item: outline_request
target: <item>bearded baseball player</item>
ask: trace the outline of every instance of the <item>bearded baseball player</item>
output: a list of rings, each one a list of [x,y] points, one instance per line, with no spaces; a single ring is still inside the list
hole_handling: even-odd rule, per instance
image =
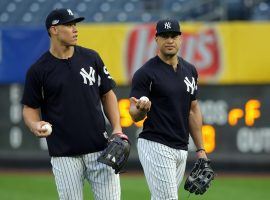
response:
[[[120,187],[119,174],[115,174],[113,168],[97,161],[98,158],[107,145],[107,135],[105,127],[105,121],[102,110],[102,104],[104,111],[112,126],[113,133],[126,137],[122,132],[118,107],[117,98],[112,90],[115,84],[98,53],[93,50],[84,48],[76,45],[78,34],[76,24],[84,19],[83,17],[75,18],[71,9],[58,9],[53,11],[46,17],[46,26],[50,39],[50,49],[39,58],[29,69],[26,76],[24,92],[22,100],[23,108],[23,116],[26,124],[33,133],[38,137],[46,137],[49,152],[51,159],[52,170],[54,175],[58,193],[61,200],[83,200],[83,184],[85,178],[90,184],[96,200],[120,200]],[[42,126],[46,124],[52,125],[52,133]]]
[[[197,156],[200,158],[206,158],[201,132],[202,124],[202,116],[197,99],[197,81],[198,75],[194,66],[177,55],[181,44],[181,33],[178,21],[171,19],[159,20],[156,26],[156,35],[155,39],[159,50],[157,55],[149,60],[139,69],[135,73],[132,80],[132,86],[130,94],[130,114],[135,122],[143,119],[147,116],[143,126],[143,130],[139,136],[137,145],[140,162],[141,162],[151,194],[151,200],[174,200],[178,199],[178,189],[184,175],[186,164],[189,135],[191,135],[197,148]]]

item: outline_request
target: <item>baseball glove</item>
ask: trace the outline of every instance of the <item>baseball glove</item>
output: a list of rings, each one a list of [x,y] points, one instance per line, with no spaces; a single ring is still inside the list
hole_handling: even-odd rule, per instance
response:
[[[130,143],[127,136],[125,134],[121,133],[116,133],[118,134],[114,134],[108,139],[108,143],[106,148],[105,149],[98,158],[97,161],[105,164],[112,167],[115,171],[115,174],[119,174],[127,162],[129,156],[130,150]]]
[[[211,182],[214,178],[215,174],[213,170],[210,165],[210,160],[202,158],[199,158],[195,163],[190,175],[187,178],[184,187],[184,189],[190,192],[191,193],[195,193],[195,195],[201,194],[200,195],[204,194],[209,187]]]

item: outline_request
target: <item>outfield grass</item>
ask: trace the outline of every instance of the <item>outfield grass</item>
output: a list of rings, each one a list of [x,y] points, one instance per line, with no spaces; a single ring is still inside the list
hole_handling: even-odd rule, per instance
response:
[[[189,200],[199,200],[197,199],[209,200],[266,200],[270,199],[270,195],[269,191],[270,187],[270,176],[264,177],[242,177],[237,176],[233,177],[220,176],[215,179],[210,189],[202,196],[190,195]],[[58,199],[53,177],[51,174],[40,174],[36,173],[34,174],[29,173],[13,174],[8,174],[0,173],[0,200],[54,200]],[[122,200],[139,200],[150,199],[150,195],[144,177],[141,175],[133,175],[131,176],[123,175],[121,179],[122,191]],[[84,200],[94,200],[91,195],[90,188],[86,183],[84,190]],[[184,189],[182,185],[179,192],[179,200],[188,200],[188,194]]]

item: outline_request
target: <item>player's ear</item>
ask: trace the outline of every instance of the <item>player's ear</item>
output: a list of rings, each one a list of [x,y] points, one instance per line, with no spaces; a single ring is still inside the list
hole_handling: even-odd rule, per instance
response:
[[[58,30],[57,31],[57,26],[51,26],[49,29],[50,34],[53,35],[57,34]]]

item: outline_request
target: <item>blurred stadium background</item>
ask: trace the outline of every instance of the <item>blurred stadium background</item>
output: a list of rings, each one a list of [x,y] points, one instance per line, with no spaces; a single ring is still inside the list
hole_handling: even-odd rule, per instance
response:
[[[119,106],[121,113],[121,122],[125,132],[130,138],[133,144],[129,163],[126,170],[141,170],[136,149],[136,137],[141,130],[142,122],[134,124],[128,113],[129,103],[128,99],[130,82],[133,73],[149,58],[156,54],[156,46],[154,41],[155,27],[155,22],[161,18],[171,17],[179,20],[183,34],[183,42],[180,55],[196,65],[200,76],[200,103],[204,117],[203,136],[209,157],[213,162],[213,167],[220,173],[237,173],[270,174],[270,60],[269,56],[270,48],[270,0],[79,0],[0,0],[0,135],[0,169],[4,172],[12,170],[31,169],[50,169],[46,143],[43,139],[36,139],[24,126],[20,101],[22,93],[25,74],[30,65],[49,47],[49,39],[44,25],[44,21],[48,12],[55,8],[69,8],[77,15],[86,17],[84,23],[78,25],[79,33],[79,45],[94,49],[99,52],[111,74],[118,84],[116,91],[119,101]],[[195,158],[194,146],[191,140],[187,169],[189,171]],[[270,184],[268,180],[268,189]]]

